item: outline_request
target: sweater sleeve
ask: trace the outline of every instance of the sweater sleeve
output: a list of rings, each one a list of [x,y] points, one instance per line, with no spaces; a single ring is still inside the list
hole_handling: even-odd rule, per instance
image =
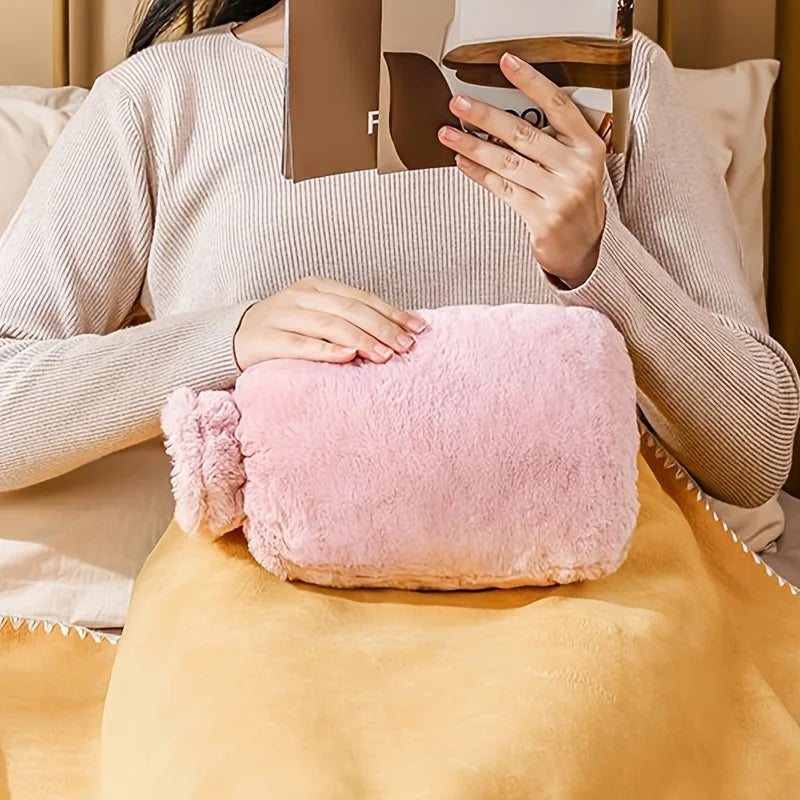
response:
[[[147,151],[135,109],[111,75],[101,78],[55,144],[0,243],[0,490],[13,490],[62,474],[94,459],[157,435],[160,408],[172,388],[184,384],[200,389],[230,386],[238,373],[232,350],[233,337],[245,305],[181,315],[120,329],[141,292],[147,266],[155,211],[147,174]]]
[[[661,439],[708,493],[726,502],[750,508],[765,502],[783,486],[791,465],[794,435],[798,421],[798,375],[788,354],[764,331],[744,276],[738,232],[726,185],[714,168],[698,125],[687,107],[674,70],[663,50],[642,37],[640,56],[646,60],[639,102],[632,110],[632,132],[624,183],[618,195],[619,213],[609,204],[598,264],[586,283],[572,290],[553,289],[561,303],[593,307],[605,313],[624,334],[633,360],[643,412]]]

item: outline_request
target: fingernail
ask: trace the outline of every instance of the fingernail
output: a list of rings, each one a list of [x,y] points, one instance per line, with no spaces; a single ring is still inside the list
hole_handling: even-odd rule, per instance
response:
[[[466,97],[458,95],[460,96],[456,96],[453,103],[454,107],[462,111],[468,111],[471,107],[471,103]]]
[[[510,53],[506,52],[501,59],[501,63],[508,69],[512,71],[519,70],[523,66],[523,62],[517,57]]]
[[[427,327],[427,323],[423,320],[418,318],[410,318],[406,326],[414,332],[418,334],[422,333]]]
[[[440,129],[440,133],[442,138],[448,141],[458,141],[461,135],[456,129],[450,126],[446,126]]]
[[[394,355],[394,351],[390,348],[382,344],[377,344],[374,348],[375,353],[382,359],[387,360]]]
[[[414,345],[415,341],[412,337],[406,334],[400,334],[396,340],[398,344],[402,349],[407,350],[411,348]]]

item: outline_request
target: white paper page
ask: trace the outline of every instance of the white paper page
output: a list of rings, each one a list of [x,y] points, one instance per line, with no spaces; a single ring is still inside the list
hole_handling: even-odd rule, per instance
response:
[[[618,0],[496,0],[492,3],[485,0],[457,0],[455,20],[447,36],[446,52],[459,45],[511,39],[528,38],[539,36],[583,36],[614,37],[616,32]]]
[[[484,87],[465,83],[457,79],[455,71],[443,67],[443,72],[454,95],[461,94],[480,100],[494,106],[523,115],[525,111],[536,106],[533,102],[518,90],[513,88]],[[613,96],[610,90],[583,87],[579,88],[571,87],[564,87],[565,91],[580,105],[597,111],[610,113],[613,109]]]

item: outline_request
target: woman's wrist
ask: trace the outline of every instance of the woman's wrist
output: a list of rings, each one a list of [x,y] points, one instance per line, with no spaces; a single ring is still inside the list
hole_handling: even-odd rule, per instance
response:
[[[234,362],[240,375],[244,370],[243,364],[245,360],[244,354],[240,355],[242,348],[240,340],[240,335],[245,318],[249,311],[251,311],[258,301],[252,301],[244,307],[235,330],[231,341],[231,345]]]
[[[542,271],[550,284],[559,291],[570,291],[578,288],[587,282],[591,277],[598,265],[603,237],[602,231],[592,248],[577,269],[561,270],[557,273],[542,267]]]

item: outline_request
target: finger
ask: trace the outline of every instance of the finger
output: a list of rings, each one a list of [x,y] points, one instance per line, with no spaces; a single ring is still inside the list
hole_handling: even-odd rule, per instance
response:
[[[419,315],[398,309],[375,295],[328,278],[315,278],[310,280],[310,284],[318,291],[327,291],[328,293],[356,299],[373,309],[386,318],[412,332],[421,334],[427,327],[427,323]]]
[[[456,164],[463,173],[476,183],[482,186],[509,205],[515,211],[525,219],[529,219],[543,209],[544,201],[535,194],[524,188],[459,154],[456,158]]]
[[[473,126],[506,143],[514,150],[531,160],[541,164],[551,171],[557,172],[564,155],[564,145],[526,120],[481,101],[459,95],[453,98],[450,104],[451,111],[469,126]]]
[[[357,351],[352,348],[348,348],[316,338],[281,330],[270,329],[265,333],[264,342],[265,351],[269,352],[271,359],[287,358],[330,363],[349,363],[357,356]]]
[[[355,351],[362,357],[377,363],[385,363],[395,354],[394,350],[352,323],[338,315],[301,307],[280,309],[273,312],[270,322],[275,329],[325,341]]]
[[[301,294],[297,301],[300,308],[324,314],[328,324],[333,325],[335,319],[339,319],[350,327],[360,331],[377,341],[382,343],[398,353],[406,352],[414,346],[415,340],[407,330],[358,299],[320,291]],[[342,340],[342,344],[348,344]]]
[[[507,52],[500,61],[501,70],[507,79],[535,103],[546,115],[549,123],[560,135],[560,141],[566,138],[569,142],[576,143],[592,141],[599,138],[566,91],[554,83],[521,59]]]
[[[439,132],[439,137],[442,143],[476,163],[522,187],[526,188],[543,198],[552,195],[556,190],[557,179],[553,173],[515,151],[483,140],[479,137],[468,134],[446,125]]]

